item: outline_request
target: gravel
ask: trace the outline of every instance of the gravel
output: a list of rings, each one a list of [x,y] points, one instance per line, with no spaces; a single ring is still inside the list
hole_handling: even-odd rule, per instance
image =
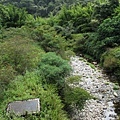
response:
[[[79,87],[83,88],[88,91],[91,95],[92,95],[97,99],[91,99],[86,101],[86,103],[84,107],[81,112],[79,109],[75,108],[74,107],[74,112],[73,112],[71,120],[117,120],[118,118],[117,114],[115,112],[115,108],[113,102],[113,101],[117,95],[117,94],[113,89],[114,83],[111,83],[108,78],[106,74],[102,72],[102,70],[97,67],[94,68],[90,66],[87,61],[80,57],[76,56],[75,57],[71,57],[70,63],[72,67],[73,71],[72,70],[72,75],[77,75],[81,76],[81,78],[80,82],[74,84],[69,84],[70,86],[75,87]]]

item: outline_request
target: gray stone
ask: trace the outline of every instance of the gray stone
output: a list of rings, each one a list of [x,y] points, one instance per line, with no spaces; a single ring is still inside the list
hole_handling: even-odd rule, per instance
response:
[[[26,113],[29,114],[36,113],[40,111],[40,103],[38,98],[34,99],[33,99],[21,101],[15,101],[8,104],[7,111],[9,113],[14,113],[16,115],[20,115],[18,116],[22,115],[25,115]]]
[[[109,83],[109,79],[106,74],[104,74],[102,70],[97,68],[96,69],[92,69],[85,61],[82,61],[78,58],[80,57],[75,57],[71,59],[71,65],[73,69],[73,75],[76,74],[82,76],[81,80],[83,81],[79,83],[79,87],[80,87],[86,90],[94,96],[95,100],[87,100],[83,110],[80,112],[78,112],[76,111],[77,114],[75,116],[78,114],[81,116],[74,120],[79,120],[80,117],[80,119],[81,120],[106,120],[115,119],[117,115],[116,116],[114,104],[110,103],[116,98],[119,98],[120,94],[120,93],[114,92],[113,89],[113,85],[110,81]],[[76,83],[74,87],[77,87]],[[77,73],[75,72],[78,71]],[[106,83],[108,84],[105,84]]]

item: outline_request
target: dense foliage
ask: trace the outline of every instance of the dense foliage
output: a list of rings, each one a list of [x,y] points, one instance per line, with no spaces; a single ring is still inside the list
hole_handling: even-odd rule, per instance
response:
[[[85,101],[91,98],[92,98],[89,93],[84,90],[84,89],[77,87],[75,88],[71,88],[73,89],[69,88],[69,89],[65,90],[65,102],[70,105],[75,106],[76,106],[80,109],[82,109],[84,106]]]
[[[116,47],[116,48],[111,49],[103,54],[101,58],[101,63],[102,63],[104,68],[108,70],[107,71],[115,75],[119,78],[120,78],[120,47]]]
[[[49,52],[45,54],[41,59],[39,66],[40,72],[43,77],[44,75],[44,77],[47,81],[45,82],[49,83],[56,84],[60,87],[61,85],[61,87],[64,86],[65,82],[65,77],[69,74],[71,69],[70,66],[69,66],[67,61],[62,59],[62,58],[58,56],[54,53],[50,52]]]
[[[2,26],[9,27],[20,27],[25,24],[26,16],[27,16],[27,12],[23,9],[19,9],[16,7],[12,5],[5,6],[0,4],[0,24],[1,22]]]
[[[12,4],[20,8],[24,8],[22,7],[27,8],[25,9],[29,12],[28,13],[34,14],[36,16],[40,16],[45,17],[49,15],[50,15],[51,11],[54,15],[55,14],[61,9],[62,5],[66,4],[68,6],[72,4],[78,3],[87,4],[85,3],[92,0],[82,1],[84,0],[1,0],[0,3],[5,4],[5,5],[10,3],[11,4]]]
[[[55,53],[62,55],[60,56],[64,57],[65,45],[65,41],[64,37],[63,37],[55,31],[54,27],[50,27],[49,25],[44,25],[40,26],[36,27],[37,28],[33,30],[31,34],[31,35],[34,40],[38,41],[41,47],[47,52],[57,52]]]
[[[95,0],[91,1],[67,0],[20,0],[16,1],[10,0],[0,0],[0,11],[0,94],[0,120],[7,120],[11,119],[18,120],[50,120],[68,120],[65,110],[69,113],[71,106],[76,106],[80,109],[83,108],[85,101],[92,97],[86,91],[80,88],[70,88],[65,80],[67,76],[70,83],[79,78],[77,76],[69,77],[71,68],[67,61],[71,55],[79,54],[82,55],[91,61],[95,61],[99,62],[104,69],[109,73],[115,76],[120,82],[120,37],[119,33],[120,29],[120,8],[118,0]],[[7,115],[5,110],[8,103],[17,100],[24,100],[30,98],[40,98],[41,104],[41,112],[37,114],[19,117],[12,114]],[[29,13],[35,14],[33,15],[27,13]]]
[[[66,115],[64,111],[62,110],[63,106],[63,105],[61,102],[60,98],[55,91],[56,91],[54,86],[50,85],[43,86],[45,87],[45,90],[42,86],[41,81],[42,80],[40,76],[38,76],[36,72],[28,72],[24,75],[26,76],[18,76],[15,81],[11,82],[12,83],[8,86],[9,88],[9,89],[5,91],[4,98],[4,102],[0,103],[0,116],[1,120],[9,120],[11,119],[16,120],[20,119],[18,120],[49,120],[47,119],[56,120],[68,120]],[[30,115],[23,117],[17,117],[13,114],[9,115],[4,114],[3,110],[4,111],[5,111],[7,106],[7,103],[17,100],[22,100],[31,99],[33,98],[38,98],[40,99],[41,107],[41,112],[36,115]]]
[[[67,7],[63,7],[62,9],[57,16],[58,18],[58,25],[62,26],[67,28],[71,31],[70,29],[74,29],[73,32],[78,32],[91,31],[92,28],[91,27],[90,23],[92,18],[93,10],[93,5],[91,4],[87,4],[87,6],[78,5],[74,5],[68,8]],[[71,26],[74,28],[68,28],[69,27]],[[67,32],[69,32],[68,30]]]

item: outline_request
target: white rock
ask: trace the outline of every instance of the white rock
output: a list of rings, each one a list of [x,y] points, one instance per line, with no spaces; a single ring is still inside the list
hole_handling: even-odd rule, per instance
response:
[[[117,97],[118,97],[118,95],[115,91],[114,93],[114,96]]]
[[[110,120],[109,117],[109,115],[113,117],[112,119],[116,117],[115,114],[114,110],[114,106],[112,104],[112,106],[106,103],[112,99],[113,99],[118,96],[116,92],[113,92],[113,84],[108,81],[110,80],[109,79],[106,75],[101,72],[103,71],[96,68],[97,69],[93,69],[87,64],[87,60],[86,62],[81,59],[80,60],[78,56],[71,58],[71,65],[73,69],[73,75],[79,75],[83,77],[81,78],[82,82],[78,83],[80,87],[81,87],[86,90],[90,93],[95,97],[98,99],[94,100],[87,100],[86,104],[85,104],[84,108],[81,112],[79,111],[75,112],[79,115],[75,116],[73,115],[74,120]],[[107,113],[108,119],[106,117],[105,113]],[[106,85],[107,82],[109,82],[109,84],[110,85]],[[76,86],[78,85],[73,85]]]

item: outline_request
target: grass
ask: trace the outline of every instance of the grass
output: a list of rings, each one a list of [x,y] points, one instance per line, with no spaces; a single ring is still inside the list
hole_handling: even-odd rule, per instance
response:
[[[91,63],[87,62],[87,66],[88,65],[93,69],[97,68]]]
[[[81,76],[77,75],[73,75],[75,76],[71,76],[66,79],[66,81],[69,85],[70,84],[81,81]]]
[[[109,85],[111,83],[107,82],[106,81],[105,85]]]
[[[95,66],[95,65],[89,62],[85,59],[82,57],[80,57],[79,60],[81,60],[87,63],[87,65],[88,65],[93,69],[97,68]]]
[[[56,91],[56,87],[52,85],[44,85],[44,88],[41,82],[41,77],[36,74],[38,73],[32,72],[28,72],[24,75],[26,76],[20,76],[15,80],[8,86],[8,90],[5,91],[3,103],[1,100],[0,107],[0,119],[3,120],[11,120],[11,116],[13,120],[62,120],[68,120],[67,116],[63,110],[63,105],[60,98],[57,93]],[[11,115],[6,115],[6,111],[7,105],[9,102],[22,100],[33,99],[35,98],[39,98],[40,100],[41,106],[40,104],[41,109],[40,113],[33,115],[27,115],[24,117],[20,117],[10,114]]]
[[[118,85],[114,85],[113,88],[115,90],[119,90],[120,88]]]

